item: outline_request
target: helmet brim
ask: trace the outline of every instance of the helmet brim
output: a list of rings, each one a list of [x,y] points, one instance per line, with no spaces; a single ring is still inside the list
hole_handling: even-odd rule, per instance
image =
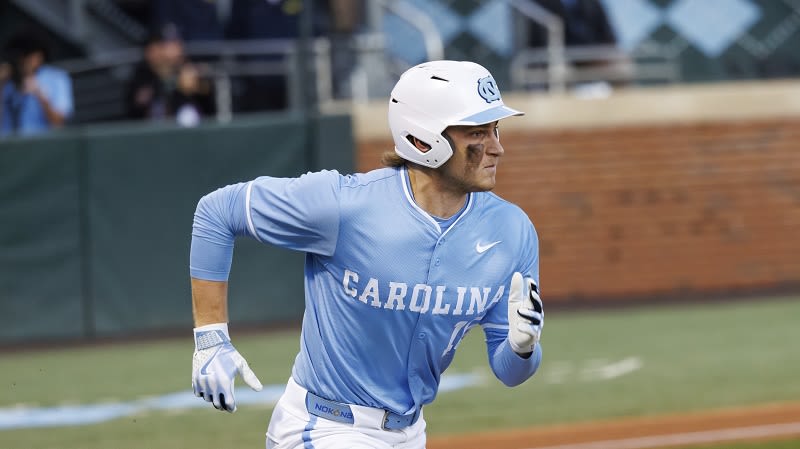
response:
[[[512,116],[517,116],[524,115],[523,112],[510,108],[504,105],[500,105],[493,108],[488,109],[461,119],[451,125],[482,125],[506,118]]]

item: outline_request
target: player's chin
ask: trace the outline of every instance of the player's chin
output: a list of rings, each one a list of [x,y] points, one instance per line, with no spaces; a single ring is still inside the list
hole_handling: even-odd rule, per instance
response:
[[[485,177],[474,184],[474,191],[489,191],[493,190],[496,184],[495,177],[491,176],[492,177]]]
[[[496,181],[497,166],[493,166],[485,169],[483,178],[482,183],[485,187],[485,190],[491,190],[495,187]]]

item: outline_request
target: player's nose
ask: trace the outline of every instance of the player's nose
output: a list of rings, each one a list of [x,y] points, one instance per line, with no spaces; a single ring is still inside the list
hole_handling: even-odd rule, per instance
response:
[[[486,148],[486,153],[490,155],[499,157],[504,154],[504,149],[502,145],[499,140],[499,136],[493,136],[490,140]]]

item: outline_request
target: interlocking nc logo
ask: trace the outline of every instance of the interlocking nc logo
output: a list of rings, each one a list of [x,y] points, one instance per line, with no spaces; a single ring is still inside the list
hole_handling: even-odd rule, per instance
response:
[[[481,97],[488,103],[499,100],[501,99],[499,90],[495,81],[492,75],[485,77],[478,80],[478,92]]]

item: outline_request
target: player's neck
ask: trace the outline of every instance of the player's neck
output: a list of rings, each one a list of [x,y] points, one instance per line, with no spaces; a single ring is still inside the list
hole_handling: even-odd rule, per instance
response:
[[[414,199],[418,206],[431,215],[442,218],[449,218],[461,210],[467,198],[467,193],[461,190],[454,189],[435,171],[417,167],[409,167],[408,172],[411,188]]]

